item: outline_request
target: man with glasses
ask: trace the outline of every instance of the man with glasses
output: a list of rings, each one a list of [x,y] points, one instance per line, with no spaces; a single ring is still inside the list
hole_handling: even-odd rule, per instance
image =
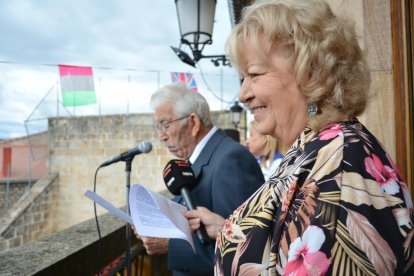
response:
[[[246,148],[226,135],[223,130],[217,128],[212,124],[209,106],[204,97],[199,93],[193,91],[180,82],[162,87],[154,93],[151,99],[151,106],[155,112],[154,116],[155,124],[159,139],[168,149],[172,153],[180,159],[189,161],[196,176],[196,184],[191,193],[196,205],[205,207],[214,212],[226,217],[259,188],[264,182],[263,174],[256,160]],[[194,237],[196,249],[196,254],[187,242],[179,239],[172,239],[141,237],[149,255],[168,254],[168,266],[174,275],[213,275],[213,264],[214,242],[204,246],[195,234]],[[181,203],[181,195],[173,199]]]

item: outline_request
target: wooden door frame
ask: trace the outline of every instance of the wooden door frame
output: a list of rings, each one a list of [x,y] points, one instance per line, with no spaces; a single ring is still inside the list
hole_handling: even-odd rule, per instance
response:
[[[397,165],[413,195],[414,186],[412,186],[413,174],[413,166],[412,166],[414,142],[413,141],[413,110],[414,106],[413,99],[413,68],[414,64],[413,55],[414,46],[413,33],[414,27],[413,18],[414,14],[413,9],[413,5],[410,0],[390,0],[391,8],[392,48],[393,73],[394,79],[393,83],[394,87],[395,121],[396,153],[396,159]]]

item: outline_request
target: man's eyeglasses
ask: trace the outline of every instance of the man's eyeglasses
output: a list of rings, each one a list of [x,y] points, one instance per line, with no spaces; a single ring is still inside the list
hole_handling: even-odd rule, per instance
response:
[[[170,125],[171,124],[177,121],[179,121],[183,119],[187,118],[191,115],[189,114],[179,118],[168,121],[164,121],[156,124],[155,126],[157,131],[161,133],[161,132],[164,133],[167,131]]]

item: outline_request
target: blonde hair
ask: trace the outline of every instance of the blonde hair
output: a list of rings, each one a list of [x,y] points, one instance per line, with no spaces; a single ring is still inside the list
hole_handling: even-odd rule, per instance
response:
[[[257,0],[250,6],[246,7],[243,11],[241,22],[234,27],[226,45],[226,49],[233,64],[236,68],[240,68],[243,61],[243,52],[246,44],[251,46],[264,61],[268,60],[268,56],[275,47],[282,47],[288,50],[290,64],[294,72],[297,85],[309,103],[315,103],[318,108],[318,115],[309,118],[309,124],[316,132],[321,127],[331,122],[337,122],[356,117],[364,111],[367,104],[371,79],[369,69],[357,40],[354,24],[333,14],[328,4],[321,0]]]
[[[275,138],[269,135],[267,135],[261,134],[256,125],[256,121],[252,121],[250,124],[250,129],[254,129],[266,138],[266,143],[264,151],[264,155],[265,157],[261,162],[261,166],[265,166],[267,160],[273,160],[277,152],[281,153],[283,155],[287,152],[287,148]]]

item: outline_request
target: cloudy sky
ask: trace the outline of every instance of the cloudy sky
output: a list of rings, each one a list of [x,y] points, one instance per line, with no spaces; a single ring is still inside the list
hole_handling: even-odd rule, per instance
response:
[[[181,62],[169,46],[179,47],[179,29],[174,0],[17,0],[1,0],[0,5],[0,102],[0,140],[22,136],[46,129],[47,117],[149,112],[148,102],[151,95],[159,86],[171,83],[170,72],[193,72],[199,90],[208,100],[213,110],[228,109],[238,92],[238,75],[232,67],[215,67],[209,59],[202,59],[196,69]],[[89,66],[93,67],[95,87],[98,103],[93,105],[66,109],[57,101],[61,98],[58,68],[58,64]],[[231,28],[227,0],[217,0],[215,23],[213,33],[213,44],[206,47],[202,54],[208,55],[223,54],[225,41]],[[188,50],[188,46],[181,49]]]

